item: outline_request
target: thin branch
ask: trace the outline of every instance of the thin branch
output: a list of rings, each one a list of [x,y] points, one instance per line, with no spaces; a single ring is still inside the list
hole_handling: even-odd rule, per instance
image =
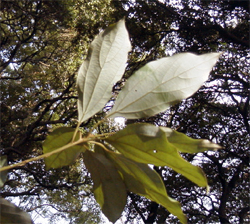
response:
[[[91,139],[87,138],[83,138],[79,140],[78,141],[72,142],[51,152],[46,153],[36,157],[25,160],[21,162],[0,168],[0,172],[11,169],[21,166],[23,166],[28,163],[34,161],[40,160],[48,157],[54,154],[59,153],[71,147],[76,145],[81,144],[90,140],[92,140],[92,137]]]

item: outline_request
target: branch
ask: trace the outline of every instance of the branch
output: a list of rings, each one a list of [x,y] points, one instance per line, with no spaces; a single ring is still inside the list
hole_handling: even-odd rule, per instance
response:
[[[214,29],[218,31],[221,35],[223,37],[233,41],[234,42],[238,44],[242,44],[241,45],[249,48],[250,46],[250,45],[249,41],[246,41],[239,38],[230,32],[225,28],[223,28],[219,25],[215,25],[211,26],[211,29]],[[205,26],[204,28],[206,28]]]
[[[54,154],[59,153],[71,147],[76,145],[81,144],[88,141],[92,140],[94,139],[87,138],[83,138],[81,139],[77,140],[79,141],[72,142],[51,152],[46,153],[36,157],[25,160],[21,162],[0,168],[0,172],[11,169],[18,167],[23,166],[28,163],[31,162],[43,159],[48,157]]]
[[[144,222],[144,223],[148,224],[152,224],[157,220],[155,220],[156,218],[159,205],[155,202],[151,202],[151,206],[148,217],[147,218]]]
[[[18,80],[23,78],[24,77],[19,75],[18,77],[0,77],[0,80]]]
[[[244,224],[245,223],[244,220],[245,216],[246,216],[250,209],[250,206],[249,206],[242,208],[240,212],[239,211],[240,224]]]
[[[79,186],[87,184],[85,183],[87,182],[79,183],[73,183],[67,184],[67,183],[59,185],[47,185],[42,182],[37,176],[35,172],[34,173],[31,169],[24,167],[19,167],[16,169],[20,169],[25,171],[31,174],[37,182],[38,184],[44,188],[52,190],[57,189],[65,188],[67,189],[71,189],[76,186]],[[88,196],[90,194],[85,193],[84,196]]]
[[[42,204],[40,205],[30,209],[26,210],[26,212],[31,212],[37,209],[41,208],[45,206],[49,206],[53,208],[54,209],[59,212],[67,213],[70,211],[68,210],[61,210],[59,209],[55,206],[51,204]]]
[[[15,193],[8,192],[0,193],[1,196],[4,197],[14,196],[13,197],[19,196],[34,195],[39,195],[38,189],[35,189],[33,188],[27,191]]]
[[[175,18],[180,21],[183,25],[182,26],[180,25],[181,28],[188,30],[194,30],[199,32],[202,30],[206,31],[209,29],[213,29],[219,32],[220,35],[226,39],[233,41],[233,42],[249,48],[250,47],[250,43],[247,39],[246,41],[239,38],[225,28],[224,28],[217,24],[213,25],[202,25],[195,27],[196,26],[191,26],[190,20],[196,24],[199,22],[197,19],[193,19],[193,18],[180,15],[180,14],[169,7],[162,3],[157,0],[152,0],[155,4],[169,13],[170,13],[178,18]],[[204,24],[202,20],[200,24]]]
[[[39,17],[34,17],[34,22],[33,29],[29,36],[20,42],[18,43],[17,44],[14,49],[11,53],[9,59],[8,57],[8,61],[7,61],[1,65],[0,69],[0,73],[11,63],[17,52],[20,48],[22,45],[23,44],[27,43],[35,34],[37,31],[37,26]],[[41,2],[39,2],[37,6],[37,9],[41,7]]]
[[[129,195],[132,201],[132,204],[137,212],[140,216],[144,223],[146,223],[146,220],[143,214],[140,210],[140,209],[135,202],[136,200],[134,195],[132,194],[134,193],[130,193],[127,195]]]

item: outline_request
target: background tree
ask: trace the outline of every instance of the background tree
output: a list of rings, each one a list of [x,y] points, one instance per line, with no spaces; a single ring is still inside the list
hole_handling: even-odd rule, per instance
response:
[[[85,57],[89,43],[100,29],[113,21],[110,15],[112,11],[108,1],[1,1],[1,52],[1,63],[0,67],[1,81],[1,155],[7,155],[9,164],[39,155],[42,151],[41,143],[45,138],[49,130],[55,126],[75,126],[77,117],[76,106],[75,76],[80,64]],[[93,202],[90,195],[90,179],[85,169],[78,170],[74,167],[51,171],[45,171],[44,162],[38,161],[18,169],[12,170],[4,187],[1,191],[1,197],[19,197],[20,207],[28,211],[36,210],[40,213],[49,212],[44,216],[51,217],[54,222],[56,217],[49,213],[52,205],[56,215],[70,218],[76,223],[86,219],[84,222],[88,223],[99,222],[99,210]],[[69,202],[69,198],[74,199]]]
[[[128,17],[128,26],[135,49],[131,54],[144,59],[135,63],[132,56],[130,66],[136,69],[146,62],[166,54],[188,51],[199,53],[214,51],[225,51],[223,57],[215,68],[209,81],[193,96],[166,112],[145,120],[148,122],[173,128],[195,138],[205,138],[215,141],[224,147],[220,152],[199,154],[196,156],[184,155],[188,160],[200,165],[208,175],[211,191],[208,195],[174,172],[164,167],[156,169],[162,176],[168,189],[173,189],[168,193],[183,203],[184,210],[189,216],[190,223],[209,223],[213,222],[228,223],[244,223],[249,222],[248,188],[249,182],[248,176],[249,168],[249,77],[248,69],[249,65],[249,8],[249,1],[180,1],[175,4],[164,1],[115,1],[115,6]],[[128,222],[136,218],[140,219],[147,223],[173,223],[177,222],[163,209],[156,204],[131,194],[131,200],[128,205],[126,216]],[[146,51],[146,55],[141,54]]]
[[[200,53],[215,51],[225,51],[223,57],[213,72],[211,78],[197,94],[162,114],[146,119],[148,122],[173,128],[195,138],[205,138],[215,141],[224,147],[220,152],[199,154],[195,156],[184,155],[188,160],[199,164],[208,176],[211,188],[210,196],[205,191],[197,188],[190,182],[165,167],[161,167],[156,170],[161,174],[170,195],[181,202],[185,213],[188,214],[190,223],[218,222],[223,223],[241,223],[249,221],[248,189],[249,181],[249,76],[247,68],[249,64],[249,1],[179,1],[171,4],[167,1],[83,1],[2,1],[1,8],[1,130],[1,154],[8,155],[8,162],[13,163],[41,154],[41,143],[53,126],[76,126],[76,109],[75,74],[86,53],[87,45],[101,29],[125,16],[133,47],[124,79],[115,86],[114,91],[119,91],[123,82],[133,72],[149,61],[168,55],[185,51]],[[43,161],[38,161],[11,171],[9,178],[1,192],[2,197],[18,197],[24,210],[31,211],[44,205],[52,205],[60,212],[56,213],[71,219],[73,223],[81,222],[91,213],[96,223],[100,220],[98,207],[93,206],[90,193],[91,182],[85,169],[79,170],[74,166],[57,170],[45,171]],[[148,223],[174,223],[178,221],[161,207],[141,197],[130,194],[125,216],[127,222],[138,219]],[[95,123],[95,119],[91,119],[82,126],[87,129]],[[66,198],[75,198],[70,203]],[[51,213],[46,215],[50,216],[55,219]],[[48,211],[47,207],[41,211]]]

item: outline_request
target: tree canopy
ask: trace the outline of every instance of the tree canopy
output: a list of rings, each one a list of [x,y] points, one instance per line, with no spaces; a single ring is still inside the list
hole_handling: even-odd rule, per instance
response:
[[[104,0],[88,1],[80,0],[78,1],[1,1],[1,66],[1,155],[7,156],[9,165],[42,154],[42,142],[54,127],[77,127],[77,110],[76,73],[84,59],[86,59],[88,46],[96,34],[110,24],[124,17],[132,45],[132,49],[124,76],[113,88],[113,93],[118,93],[129,76],[148,62],[166,56],[182,52],[192,52],[198,54],[213,52],[224,52],[211,74],[210,78],[197,93],[166,111],[152,117],[136,120],[127,120],[127,124],[144,121],[155,125],[169,127],[196,139],[208,139],[224,147],[216,152],[206,152],[195,154],[181,154],[185,159],[200,166],[206,174],[210,187],[209,194],[167,167],[154,167],[164,182],[170,196],[182,203],[182,207],[190,223],[249,223],[249,198],[248,194],[249,176],[249,80],[249,1],[178,1],[174,2],[153,0],[149,1],[112,1]],[[91,192],[92,182],[86,169],[79,169],[77,164],[59,169],[46,170],[44,161],[39,160],[11,170],[5,183],[1,190],[1,197],[10,199],[18,198],[19,206],[24,210],[30,212],[43,212],[54,223],[60,215],[74,223],[86,223],[101,222],[100,210],[94,201]],[[162,206],[130,192],[123,218],[128,223],[138,220],[148,223],[178,223],[177,219],[170,215]],[[81,124],[83,130],[89,130],[109,108],[108,103],[106,109]],[[51,213],[49,207],[53,207],[55,212]],[[110,129],[107,124],[103,129]]]

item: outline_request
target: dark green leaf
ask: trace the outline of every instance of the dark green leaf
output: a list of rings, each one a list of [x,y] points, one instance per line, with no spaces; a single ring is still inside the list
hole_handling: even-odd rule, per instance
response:
[[[161,178],[156,171],[152,170],[148,165],[135,162],[119,154],[113,152],[107,153],[106,151],[107,157],[111,158],[122,175],[125,183],[128,190],[134,193],[138,194],[158,203],[165,207],[166,209],[174,215],[177,216],[182,223],[187,223],[186,217],[182,212],[180,203],[168,196],[168,195],[163,182]]]
[[[0,198],[0,223],[3,224],[31,224],[33,223],[28,213],[25,212],[20,209],[16,206],[5,199],[4,198]]]
[[[84,155],[84,161],[87,168],[91,174],[94,184],[94,195],[97,201],[100,205],[103,212],[111,222],[115,222],[121,215],[126,203],[127,195],[126,188],[124,183],[121,177],[113,163],[102,154],[97,152],[92,152],[87,149]]]
[[[65,166],[72,165],[81,152],[85,151],[84,147],[79,145],[75,145],[59,153],[56,153],[46,158],[45,157],[45,161],[46,169],[55,168],[59,168]],[[62,147],[71,142],[75,131],[75,129],[67,127],[62,127],[55,129],[53,132],[48,135],[44,143],[43,144],[43,152],[44,154],[50,152],[51,152],[61,147]],[[78,132],[76,140],[80,139],[79,138],[79,133]]]

